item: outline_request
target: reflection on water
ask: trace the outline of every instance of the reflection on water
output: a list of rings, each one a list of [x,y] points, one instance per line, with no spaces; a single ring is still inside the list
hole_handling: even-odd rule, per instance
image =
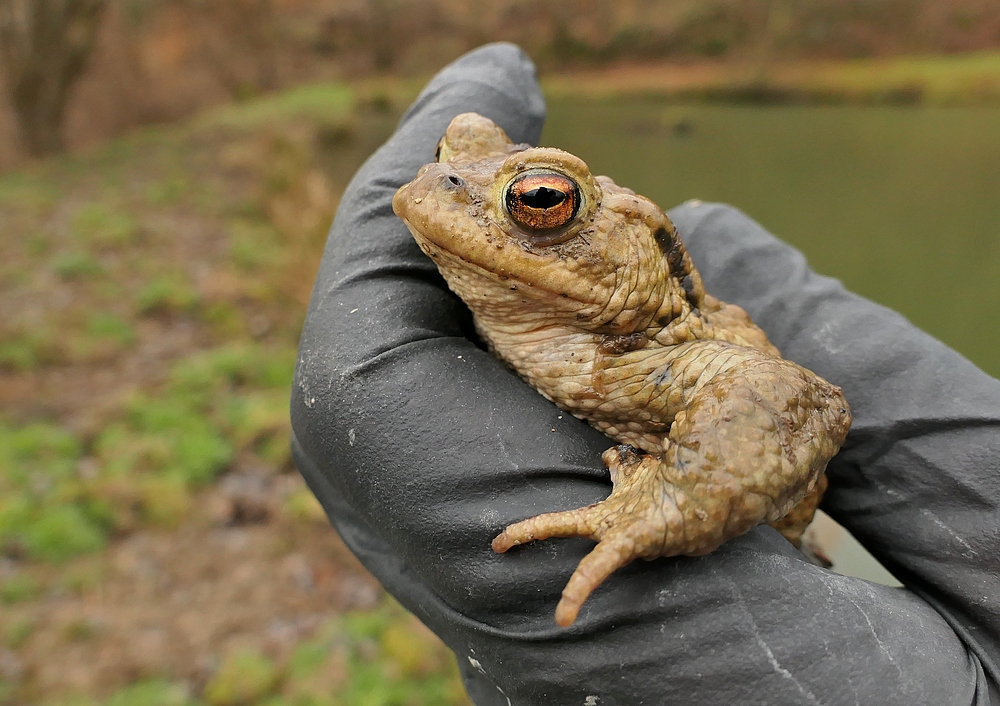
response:
[[[543,143],[571,151],[586,160],[594,172],[606,174],[667,208],[690,198],[735,204],[787,242],[803,251],[816,271],[839,278],[850,289],[902,313],[915,324],[955,348],[992,375],[1000,376],[1000,108],[911,108],[832,106],[786,107],[678,105],[639,99],[600,103],[563,99],[551,102]],[[889,583],[892,578],[851,538],[831,528],[829,519],[819,529],[839,571]]]

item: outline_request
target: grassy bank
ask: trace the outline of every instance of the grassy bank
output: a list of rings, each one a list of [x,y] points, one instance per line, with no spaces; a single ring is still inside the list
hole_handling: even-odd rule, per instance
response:
[[[599,98],[641,94],[685,101],[712,101],[790,103],[841,103],[931,105],[972,105],[1000,103],[1000,51],[952,56],[924,56],[844,61],[762,62],[754,63],[706,62],[675,65],[667,64],[636,65],[545,76],[543,82],[546,93],[554,96],[587,95]]]
[[[289,461],[287,404],[299,330],[325,234],[342,189],[361,161],[391,130],[401,105],[385,92],[331,85],[308,87],[210,112],[177,127],[144,130],[95,150],[43,162],[0,178],[0,704],[106,704],[116,706],[212,705],[465,704],[451,655],[431,634],[391,603],[337,539]]]

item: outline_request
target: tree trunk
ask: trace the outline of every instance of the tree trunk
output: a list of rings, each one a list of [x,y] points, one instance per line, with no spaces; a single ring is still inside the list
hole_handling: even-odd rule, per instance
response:
[[[27,152],[36,156],[63,149],[62,124],[70,89],[81,73],[92,50],[106,0],[0,0],[0,53],[12,103]]]

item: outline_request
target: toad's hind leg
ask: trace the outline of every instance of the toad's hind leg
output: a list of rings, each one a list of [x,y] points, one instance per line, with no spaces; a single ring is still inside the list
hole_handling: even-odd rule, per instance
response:
[[[588,595],[614,571],[637,558],[704,554],[761,523],[780,519],[815,486],[828,461],[843,442],[851,416],[840,390],[784,359],[756,357],[734,367],[707,383],[673,422],[661,456],[641,456],[629,446],[619,446],[604,453],[604,460],[612,474],[613,491],[606,500],[581,509],[538,516],[507,527],[492,543],[495,551],[503,552],[518,544],[551,537],[587,537],[599,544],[579,565],[565,588],[556,613],[557,624],[571,625]]]
[[[684,534],[686,500],[663,475],[663,462],[658,456],[642,456],[633,446],[621,445],[608,450],[602,457],[612,476],[613,491],[605,501],[571,511],[543,514],[509,526],[492,542],[493,549],[500,553],[522,543],[555,537],[584,537],[598,542],[597,547],[581,561],[564,590],[556,611],[556,622],[564,627],[573,623],[582,605],[591,592],[616,570],[637,558],[652,558],[680,553],[672,548]]]

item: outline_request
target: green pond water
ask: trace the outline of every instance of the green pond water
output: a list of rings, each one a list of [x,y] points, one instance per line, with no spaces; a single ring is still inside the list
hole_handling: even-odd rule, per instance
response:
[[[606,174],[667,208],[691,198],[731,203],[804,252],[815,270],[841,279],[848,288],[904,314],[918,326],[952,346],[990,374],[1000,377],[1000,108],[907,108],[839,106],[683,106],[642,99],[602,102],[551,100],[543,144],[561,147],[585,159],[595,173]]]
[[[805,253],[814,270],[841,279],[848,288],[904,314],[918,326],[952,346],[990,374],[1000,377],[1000,108],[897,108],[893,107],[677,105],[646,99],[594,102],[564,99],[551,101],[542,144],[561,147],[585,159],[595,173],[606,174],[667,208],[691,198],[734,204]],[[851,536],[827,519],[818,523],[820,540],[839,572],[889,584],[898,583]]]

